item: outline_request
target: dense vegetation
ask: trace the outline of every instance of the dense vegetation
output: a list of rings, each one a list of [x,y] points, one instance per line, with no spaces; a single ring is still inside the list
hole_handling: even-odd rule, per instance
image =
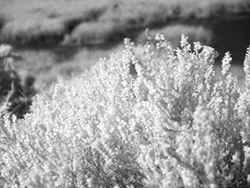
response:
[[[136,46],[129,39],[125,40],[125,49],[105,59],[100,59],[99,63],[89,71],[67,82],[62,80],[49,91],[45,91],[34,98],[30,113],[25,115],[24,119],[17,120],[14,116],[5,115],[0,125],[0,178],[6,187],[53,187],[126,188],[131,187],[168,188],[247,188],[250,184],[250,99],[250,48],[248,48],[244,63],[244,69],[246,76],[245,89],[240,91],[237,87],[237,79],[232,76],[230,72],[231,55],[227,52],[222,62],[222,69],[220,77],[215,76],[213,65],[216,54],[215,50],[208,46],[203,46],[198,42],[190,45],[184,35],[178,48],[173,48],[163,35],[158,34],[155,38],[149,39],[145,46]]]

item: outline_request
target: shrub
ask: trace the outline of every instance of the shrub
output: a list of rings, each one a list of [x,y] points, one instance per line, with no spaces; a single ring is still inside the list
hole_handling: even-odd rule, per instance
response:
[[[70,44],[85,45],[90,46],[108,44],[112,38],[116,33],[117,32],[113,23],[109,22],[97,23],[99,22],[83,22],[76,27],[69,36],[64,39],[63,43],[66,44]]]
[[[13,65],[14,58],[18,57],[13,53],[13,50],[11,46],[7,45],[0,45],[0,100],[2,104],[1,105],[1,112],[8,111],[12,114],[14,114],[19,118],[23,117],[24,114],[27,113],[31,104],[31,99],[35,93],[35,91],[33,87],[34,81],[34,77],[30,76],[28,76],[23,80],[21,80],[21,78],[18,74]]]
[[[250,48],[248,49],[244,65],[246,76],[245,91],[239,91],[236,86],[237,80],[229,73],[231,57],[227,52],[222,62],[222,76],[218,78],[214,74],[213,65],[216,53],[214,49],[196,42],[193,47],[187,42],[187,38],[183,37],[179,48],[174,49],[162,35],[156,35],[156,43],[147,43],[143,49],[134,45],[129,40],[125,41],[125,49],[115,55],[111,55],[108,60],[102,59],[92,70],[72,79],[68,82],[61,81],[48,91],[38,95],[34,100],[30,114],[26,114],[24,119],[17,121],[15,117],[5,116],[0,127],[1,144],[0,149],[0,174],[7,187],[101,187],[109,188],[118,187],[153,187],[157,188],[170,187],[200,188],[231,187],[241,188],[249,186],[250,163],[250,102],[249,98],[250,86]]]
[[[65,27],[63,22],[58,18],[48,19],[44,19],[40,18],[32,17],[32,19],[26,19],[28,18],[8,22],[4,25],[1,32],[1,36],[4,41],[12,41],[22,43],[31,43],[48,42],[54,40],[52,41],[58,42],[62,40],[64,35],[66,31],[66,27]]]

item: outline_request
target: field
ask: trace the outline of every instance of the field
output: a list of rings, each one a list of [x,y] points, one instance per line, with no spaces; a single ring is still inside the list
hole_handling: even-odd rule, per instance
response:
[[[12,44],[17,51],[21,53],[23,57],[16,65],[22,75],[36,75],[38,88],[42,84],[49,85],[55,81],[58,75],[65,77],[69,77],[73,74],[77,74],[83,70],[87,69],[97,61],[100,56],[103,57],[118,49],[124,37],[128,37],[138,43],[145,41],[145,29],[149,28],[151,33],[162,32],[175,45],[180,39],[180,35],[183,33],[189,36],[190,42],[195,41],[200,41],[208,45],[212,44],[213,38],[213,33],[211,29],[201,24],[195,24],[191,21],[215,19],[240,15],[244,15],[250,12],[250,4],[248,0],[212,0],[208,1],[204,0],[187,0],[183,1],[179,0],[158,0],[154,1],[146,0],[139,0],[135,1],[129,0],[103,0],[99,1],[81,0],[57,0],[53,1],[45,0],[22,0],[22,4],[17,0],[0,0],[0,41]]]
[[[132,29],[138,29],[147,27],[151,28],[158,25],[162,25],[169,21],[176,19],[192,19],[227,16],[233,14],[243,14],[249,12],[249,1],[245,0],[234,1],[232,0],[212,0],[208,1],[188,0],[183,1],[179,0],[169,0],[165,1],[161,0],[157,0],[153,2],[148,0],[139,0],[135,1],[129,0],[123,1],[111,0],[103,0],[95,2],[88,0],[81,1],[79,0],[68,1],[68,0],[45,1],[35,0],[22,0],[22,3],[16,0],[4,1],[2,0],[0,5],[2,18],[4,24],[2,30],[2,35],[3,40],[16,40],[22,42],[29,42],[43,40],[49,40],[53,39],[58,42],[62,39],[64,43],[80,43],[89,44],[100,43],[106,40],[111,40],[113,35],[121,35]]]

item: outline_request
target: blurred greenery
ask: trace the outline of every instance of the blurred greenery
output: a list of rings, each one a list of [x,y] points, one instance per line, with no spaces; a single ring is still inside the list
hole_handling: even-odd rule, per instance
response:
[[[52,1],[48,0],[22,0],[22,4],[19,0],[0,1],[0,14],[5,17],[6,22],[3,26],[0,37],[4,41],[13,41],[25,43],[34,42],[61,42],[69,38],[74,41],[79,39],[80,43],[85,43],[87,38],[88,43],[98,43],[107,42],[111,35],[117,34],[117,30],[129,33],[131,29],[142,29],[147,27],[151,28],[156,26],[163,25],[174,19],[186,19],[219,17],[239,13],[249,12],[250,8],[250,0],[239,0],[237,1],[231,0],[156,0],[152,1],[148,0],[96,0],[56,0]]]
[[[21,59],[15,63],[16,70],[19,70],[19,74],[23,76],[30,74],[36,77],[35,87],[38,90],[42,90],[47,87],[56,82],[59,77],[63,77],[65,79],[70,79],[74,75],[76,75],[90,69],[90,67],[94,65],[98,60],[99,58],[107,56],[113,52],[115,52],[121,48],[121,46],[116,46],[116,47],[105,49],[95,49],[83,48],[76,50],[75,54],[71,58],[62,60],[60,58],[58,61],[58,56],[51,51],[47,50],[48,51],[42,50],[23,50],[18,52],[22,55],[22,59]]]
[[[56,0],[0,0],[0,42],[10,43],[18,49],[16,45],[20,47],[20,51],[23,57],[16,65],[22,74],[29,74],[36,75],[38,88],[43,83],[49,84],[54,82],[58,76],[63,76],[69,78],[72,74],[76,74],[87,69],[94,64],[99,57],[106,56],[113,51],[118,48],[124,37],[128,37],[137,42],[140,43],[145,41],[145,29],[150,27],[150,34],[153,35],[157,32],[162,32],[175,46],[180,39],[180,35],[183,33],[189,36],[190,42],[195,41],[200,41],[208,45],[213,38],[213,34],[210,29],[199,24],[193,25],[182,24],[188,21],[211,19],[215,19],[232,15],[241,15],[250,12],[250,0],[153,0]],[[57,48],[65,48],[65,50],[57,50]]]

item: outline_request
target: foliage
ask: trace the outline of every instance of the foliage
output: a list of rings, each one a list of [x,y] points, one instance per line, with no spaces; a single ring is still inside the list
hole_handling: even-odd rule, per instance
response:
[[[143,47],[137,46],[125,39],[125,49],[117,54],[111,54],[108,59],[100,59],[99,63],[92,70],[72,79],[69,83],[62,80],[48,91],[36,96],[31,109],[31,113],[25,115],[24,119],[18,120],[14,117],[5,116],[0,127],[0,173],[6,187],[85,187],[124,188],[129,187],[178,188],[182,187],[189,188],[241,188],[249,186],[250,166],[250,102],[249,98],[250,86],[250,47],[247,52],[244,64],[244,70],[246,74],[245,90],[241,91],[236,88],[237,80],[229,72],[231,57],[227,52],[222,62],[222,77],[216,78],[213,68],[216,53],[214,49],[196,42],[193,46],[187,42],[187,38],[183,36],[179,48],[174,49],[163,36],[159,34]]]
[[[15,58],[17,58],[17,55],[13,53],[13,50],[11,46],[7,45],[0,45],[0,93],[1,109],[1,113],[7,110],[8,111],[12,114],[14,114],[19,118],[23,117],[24,114],[27,113],[31,104],[31,99],[35,93],[35,91],[33,87],[34,79],[32,76],[27,76],[23,82],[18,74],[14,68],[13,63]]]

